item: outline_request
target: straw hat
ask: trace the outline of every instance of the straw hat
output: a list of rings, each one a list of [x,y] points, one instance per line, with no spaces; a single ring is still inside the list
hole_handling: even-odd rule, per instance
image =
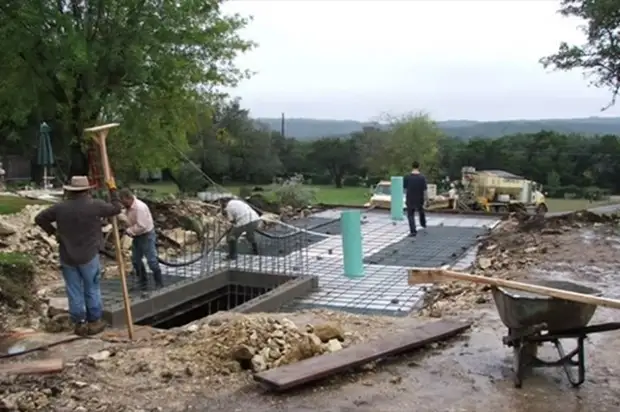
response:
[[[71,180],[69,185],[64,185],[63,188],[64,190],[69,191],[76,192],[90,190],[93,186],[89,182],[87,176],[72,176]]]

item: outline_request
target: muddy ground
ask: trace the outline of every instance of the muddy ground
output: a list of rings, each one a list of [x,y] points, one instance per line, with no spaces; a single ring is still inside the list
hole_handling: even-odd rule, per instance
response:
[[[232,320],[228,314],[217,314],[222,320],[212,324],[207,320],[191,329],[161,333],[147,329],[139,330],[140,339],[133,343],[122,342],[122,333],[108,333],[103,338],[84,340],[58,346],[35,356],[44,357],[62,356],[70,361],[62,374],[46,377],[5,378],[0,385],[2,396],[9,399],[18,410],[81,411],[268,411],[400,411],[404,410],[485,412],[498,411],[620,411],[620,367],[617,362],[620,345],[620,331],[593,335],[586,344],[587,382],[578,389],[572,389],[560,369],[553,368],[536,370],[525,381],[522,389],[514,388],[512,376],[512,351],[500,343],[506,329],[499,319],[488,290],[461,284],[445,286],[441,300],[426,308],[422,314],[404,318],[367,317],[320,311],[268,316],[293,322],[298,326],[330,322],[343,329],[344,346],[411,327],[438,317],[466,319],[474,323],[470,331],[446,343],[433,345],[413,354],[392,359],[283,395],[268,394],[252,381],[250,372],[216,368],[206,361],[213,346],[203,344],[195,329],[204,330]],[[620,241],[616,236],[616,225],[563,222],[544,232],[513,234],[514,239],[507,243],[498,238],[488,240],[481,252],[485,274],[519,280],[548,278],[570,280],[598,288],[608,297],[620,297],[617,272],[620,265]],[[618,311],[599,307],[592,322],[620,321]],[[546,358],[557,356],[548,344],[539,352]],[[566,349],[572,349],[573,342],[566,341]]]

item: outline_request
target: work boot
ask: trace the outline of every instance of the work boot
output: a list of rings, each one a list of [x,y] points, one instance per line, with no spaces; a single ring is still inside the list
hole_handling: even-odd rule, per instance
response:
[[[237,240],[232,240],[228,241],[228,254],[225,259],[228,260],[236,260],[237,258]]]
[[[88,326],[85,322],[75,323],[74,333],[78,336],[84,337],[88,335]]]
[[[252,251],[254,255],[259,255],[259,250],[258,243],[256,242],[252,242],[251,247],[252,247]]]
[[[102,332],[103,332],[106,327],[106,325],[105,321],[101,320],[98,320],[93,322],[89,322],[87,326],[87,334],[90,336],[98,334]]]

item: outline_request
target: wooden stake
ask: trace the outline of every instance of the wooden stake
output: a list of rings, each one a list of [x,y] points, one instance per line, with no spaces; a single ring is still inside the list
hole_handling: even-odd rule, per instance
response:
[[[116,257],[121,279],[124,305],[128,336],[131,341],[134,336],[133,323],[133,319],[131,311],[131,306],[126,278],[126,274],[122,254],[122,250],[118,225],[118,219],[115,215],[112,219],[112,227],[113,239],[116,251]],[[107,150],[106,139],[111,128],[120,126],[117,122],[109,124],[93,127],[85,129],[85,132],[95,133],[95,140],[99,146],[104,176],[105,181],[109,181],[112,177]]]
[[[48,374],[61,372],[64,368],[64,363],[63,359],[46,359],[44,360],[37,360],[21,363],[12,363],[0,365],[0,375],[14,375],[37,374]]]
[[[419,269],[410,269],[408,284],[411,285],[452,281],[456,280],[488,285],[496,287],[503,287],[509,289],[524,291],[540,295],[552,297],[586,304],[609,307],[616,309],[620,309],[620,300],[602,297],[559,289],[538,285],[519,282],[464,273],[449,270],[442,268],[421,268]]]

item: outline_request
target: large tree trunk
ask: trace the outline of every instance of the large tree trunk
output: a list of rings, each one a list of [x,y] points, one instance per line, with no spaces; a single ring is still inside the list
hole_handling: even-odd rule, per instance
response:
[[[73,95],[71,109],[71,132],[74,139],[70,145],[70,165],[68,178],[78,175],[83,176],[88,176],[89,170],[88,155],[83,149],[85,123],[89,126],[94,126],[98,118],[98,114],[83,108],[87,106],[84,97],[88,96],[84,79],[82,75],[78,75],[76,82],[76,86],[73,91]]]
[[[68,178],[71,178],[73,176],[88,176],[89,172],[89,167],[87,154],[83,151],[80,142],[76,143],[72,143],[70,146],[70,163],[69,174]]]

